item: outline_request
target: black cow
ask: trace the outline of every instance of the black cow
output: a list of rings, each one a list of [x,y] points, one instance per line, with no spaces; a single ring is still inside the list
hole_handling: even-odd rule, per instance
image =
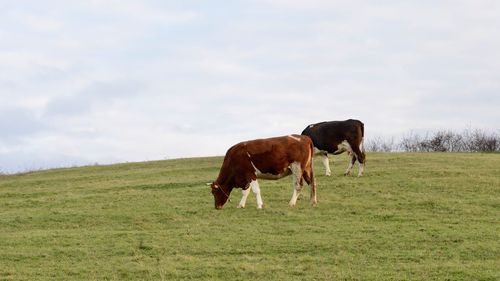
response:
[[[358,176],[362,176],[364,168],[365,158],[365,154],[363,142],[364,134],[364,124],[358,120],[349,119],[344,121],[337,121],[323,122],[307,126],[302,133],[302,135],[307,135],[312,139],[315,150],[315,156],[320,156],[325,167],[327,177],[332,173],[329,166],[328,153],[336,155],[346,151],[353,156],[344,174],[345,175],[349,174],[356,160],[359,162],[359,169]]]

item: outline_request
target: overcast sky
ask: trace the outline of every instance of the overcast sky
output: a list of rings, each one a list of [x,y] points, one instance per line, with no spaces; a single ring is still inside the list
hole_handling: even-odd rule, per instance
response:
[[[500,0],[409,1],[262,0],[248,1],[131,1],[127,0],[105,1],[0,1],[0,172],[15,172],[41,168],[200,156],[221,155],[233,144],[242,140],[298,133],[308,124],[326,120],[361,119],[365,124],[366,138],[399,136],[413,130],[420,131],[446,129],[482,128],[496,132],[500,131]]]

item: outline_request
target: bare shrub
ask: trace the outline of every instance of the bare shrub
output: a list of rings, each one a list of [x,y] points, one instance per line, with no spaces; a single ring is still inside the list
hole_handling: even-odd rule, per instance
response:
[[[472,130],[468,129],[463,132],[466,139],[464,145],[466,151],[473,152],[492,152],[500,150],[500,135],[493,133],[489,133],[485,131],[480,129],[476,129]]]
[[[500,136],[494,133],[490,133],[484,130],[478,129],[467,129],[460,133],[442,130],[434,133],[427,133],[423,137],[418,134],[411,132],[407,135],[403,137],[399,145],[403,151],[412,152],[492,152],[500,150]]]
[[[428,132],[424,134],[411,131],[402,137],[399,142],[394,140],[394,138],[384,138],[377,136],[370,138],[365,141],[365,150],[372,152],[393,152],[397,151],[412,152],[496,152],[500,151],[500,134],[480,129],[466,129],[461,132],[457,132],[450,130],[442,130],[434,132]]]
[[[408,135],[403,136],[399,146],[403,151],[410,152],[418,152],[420,147],[421,139],[421,137],[417,134],[412,131],[407,134]]]
[[[393,138],[387,139],[385,139],[379,136],[378,136],[368,140],[365,144],[365,148],[367,151],[374,152],[391,152],[396,150],[396,146]]]
[[[438,131],[431,138],[427,140],[426,146],[428,147],[428,151],[439,152],[455,152],[462,151],[463,143],[463,138],[460,134],[449,131]]]

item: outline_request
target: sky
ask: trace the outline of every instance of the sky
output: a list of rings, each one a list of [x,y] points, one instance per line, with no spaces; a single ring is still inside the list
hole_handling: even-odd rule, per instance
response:
[[[309,124],[330,120],[358,119],[364,122],[366,139],[396,137],[411,131],[455,130],[478,128],[500,133],[500,0],[413,1],[259,0],[251,1],[162,1],[158,0],[32,1],[0,1],[0,173],[12,173],[46,168],[206,156],[223,155],[231,145],[244,140],[299,133]]]

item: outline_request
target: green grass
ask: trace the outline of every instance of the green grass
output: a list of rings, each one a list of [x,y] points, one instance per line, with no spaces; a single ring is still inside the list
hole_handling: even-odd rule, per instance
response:
[[[222,161],[221,157],[188,159],[52,170],[0,177],[0,280],[500,280],[500,154],[454,154],[369,153],[365,176],[361,178],[341,176],[347,164],[347,155],[336,156],[331,177],[323,176],[321,162],[314,161],[318,186],[318,206],[314,208],[309,205],[307,186],[294,209],[286,207],[291,196],[291,178],[260,182],[264,204],[264,210],[257,210],[253,193],[249,197],[246,209],[236,209],[241,193],[236,189],[231,200],[221,211],[214,210],[212,194],[205,183],[215,179]]]

